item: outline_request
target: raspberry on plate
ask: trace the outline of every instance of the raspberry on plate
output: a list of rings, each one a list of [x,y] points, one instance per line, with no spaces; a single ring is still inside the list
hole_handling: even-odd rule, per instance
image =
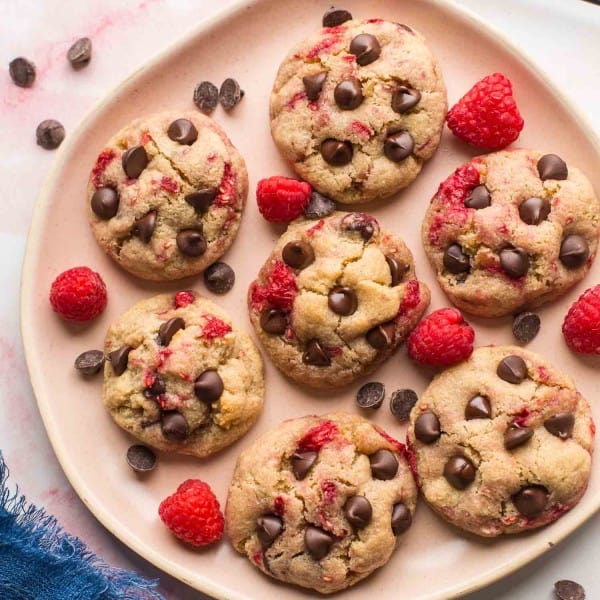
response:
[[[600,285],[597,285],[585,291],[571,307],[568,312],[563,323],[562,330],[568,346],[575,352],[600,355]]]
[[[464,320],[460,311],[454,308],[443,308],[435,311],[421,321],[408,338],[407,342],[408,352],[412,359],[421,364],[431,366],[447,366],[455,364],[468,358],[473,353],[474,329]]]
[[[486,150],[498,150],[504,148],[517,139],[523,128],[524,123],[512,94],[512,84],[502,73],[494,73],[484,78],[473,86],[447,113],[446,120],[451,131],[460,139],[470,144]]]
[[[311,187],[308,183],[295,179],[279,176],[274,176],[258,181],[256,194],[259,211],[267,221],[281,223],[292,221],[302,215],[310,199]]]
[[[194,546],[205,546],[221,538],[224,530],[224,518],[218,501],[207,483],[195,479],[188,479],[180,485],[175,493],[163,500],[159,506],[158,512],[162,521],[173,534],[180,539]]]
[[[100,315],[106,307],[107,301],[107,295],[106,286],[100,275],[87,267],[75,267],[61,273],[52,283],[49,298],[54,311],[67,321],[86,322]]]

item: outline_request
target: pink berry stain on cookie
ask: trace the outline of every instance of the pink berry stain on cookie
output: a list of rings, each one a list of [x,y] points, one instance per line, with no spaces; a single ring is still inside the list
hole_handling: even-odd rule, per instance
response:
[[[218,194],[214,201],[214,206],[221,207],[230,205],[235,193],[236,177],[231,167],[230,163],[226,163],[224,167],[224,173],[218,188]]]
[[[281,261],[276,260],[265,286],[262,287],[255,283],[253,284],[251,294],[251,301],[254,309],[261,310],[267,305],[286,311],[291,310],[297,293],[297,285],[291,268]]]
[[[92,180],[93,184],[96,189],[100,188],[102,185],[101,180],[100,182],[101,177],[108,166],[116,157],[116,153],[111,149],[106,149],[100,153],[92,170]]]
[[[205,321],[202,330],[202,336],[210,340],[222,337],[229,333],[232,329],[231,326],[220,319],[212,315],[204,315]]]
[[[332,441],[339,434],[339,430],[336,424],[332,421],[326,421],[310,429],[298,443],[298,452],[309,451],[313,451],[317,452],[327,443]]]
[[[163,176],[160,181],[160,188],[168,192],[173,193],[177,193],[179,189],[178,183],[171,178],[166,176]]]
[[[409,280],[406,285],[406,291],[399,308],[398,314],[402,315],[415,308],[419,304],[420,300],[420,288],[418,280]]]

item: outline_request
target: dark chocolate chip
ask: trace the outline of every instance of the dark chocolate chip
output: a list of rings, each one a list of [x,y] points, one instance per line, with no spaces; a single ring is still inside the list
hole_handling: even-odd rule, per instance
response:
[[[344,506],[344,513],[347,520],[352,526],[358,529],[363,528],[370,523],[372,516],[372,506],[366,497],[357,495],[358,496],[349,497]]]
[[[373,217],[364,213],[351,213],[342,218],[340,225],[346,231],[359,233],[364,241],[367,242],[374,236],[378,235],[380,230],[378,221]]]
[[[351,162],[353,155],[353,147],[351,143],[347,141],[341,141],[329,138],[322,142],[321,147],[321,153],[325,162],[333,166],[343,166]]]
[[[91,205],[92,211],[101,219],[107,220],[115,216],[119,207],[119,196],[116,190],[110,187],[101,187],[92,194]]]
[[[329,552],[333,543],[334,539],[331,535],[322,529],[308,524],[304,537],[305,545],[310,555],[316,560],[320,560],[326,556]]]
[[[260,320],[261,329],[267,333],[274,335],[283,335],[287,328],[287,318],[285,313],[276,309],[266,309],[261,313]]]
[[[564,266],[568,268],[577,268],[583,266],[586,262],[589,256],[589,247],[587,241],[583,236],[576,234],[569,234],[562,240],[559,257]]]
[[[219,92],[219,101],[224,109],[228,111],[234,108],[241,100],[245,93],[241,89],[238,82],[232,78],[227,78],[222,82]]]
[[[167,132],[169,138],[174,141],[182,145],[191,145],[197,140],[198,132],[194,124],[187,119],[179,118],[172,122],[169,126]]]
[[[465,420],[488,419],[492,418],[492,412],[490,400],[486,397],[479,394],[470,399],[465,408]]]
[[[212,113],[218,104],[219,91],[216,85],[209,81],[203,81],[195,87],[193,95],[193,102],[201,112],[208,114]]]
[[[332,6],[324,14],[322,19],[322,23],[323,27],[336,27],[353,18],[351,13],[348,10],[336,8]]]
[[[409,529],[412,523],[412,515],[404,503],[400,502],[394,504],[392,510],[391,525],[394,535],[400,535]]]
[[[127,369],[128,363],[128,356],[132,348],[129,346],[123,346],[116,350],[109,353],[107,357],[111,364],[115,375],[119,376]]]
[[[197,377],[194,383],[194,391],[197,398],[203,402],[209,404],[218,400],[222,395],[224,388],[223,382],[217,371],[213,369],[207,369]]]
[[[403,114],[408,112],[414,108],[419,102],[421,98],[421,94],[420,91],[414,89],[406,86],[398,86],[393,93],[391,102],[392,110],[398,113]]]
[[[517,279],[523,276],[528,272],[530,264],[529,258],[526,252],[519,248],[508,248],[500,251],[500,263],[504,271],[510,278]]]
[[[184,255],[192,257],[198,257],[203,255],[206,251],[207,247],[207,243],[201,230],[195,229],[187,229],[179,232],[176,237],[176,242],[179,249]]]
[[[129,446],[126,456],[127,462],[132,469],[137,472],[147,472],[153,470],[156,465],[156,455],[151,449],[146,446],[139,444]]]
[[[312,339],[307,342],[305,350],[302,357],[303,363],[314,366],[327,366],[331,365],[331,359],[319,342],[315,339]]]
[[[370,34],[363,34],[358,35],[350,42],[349,53],[355,55],[357,64],[363,66],[367,65],[375,61],[381,55],[381,47],[376,37]]]
[[[186,418],[180,412],[172,410],[174,411],[167,411],[162,413],[161,418],[161,430],[164,438],[169,441],[174,442],[181,442],[186,440],[189,434],[189,427]]]
[[[579,584],[570,580],[559,580],[554,585],[554,589],[557,600],[585,600],[586,597],[584,588]]]
[[[92,54],[92,43],[89,37],[82,37],[75,42],[69,49],[67,52],[67,58],[74,70],[78,70],[83,68],[88,65],[91,60]]]
[[[348,316],[353,314],[357,310],[358,304],[357,296],[351,288],[343,286],[336,286],[329,292],[328,299],[328,307],[335,313],[344,316]]]
[[[162,323],[158,330],[158,334],[161,345],[168,346],[172,339],[175,334],[180,330],[185,328],[185,323],[183,319],[179,317],[176,317]]]
[[[406,131],[399,131],[394,133],[389,134],[384,143],[384,155],[390,160],[394,162],[400,162],[409,156],[412,152],[414,148],[414,141],[411,135]]]
[[[535,338],[539,332],[541,323],[540,318],[537,314],[530,312],[524,312],[516,315],[513,320],[512,329],[514,337],[520,342],[525,343],[529,342]]]
[[[385,395],[385,388],[383,383],[379,382],[368,382],[360,387],[357,393],[356,400],[358,405],[362,408],[378,409],[382,405]]]
[[[523,427],[513,423],[506,430],[504,436],[504,447],[507,449],[512,449],[524,444],[531,439],[534,433],[533,429],[528,427]]]
[[[419,415],[415,421],[414,428],[415,437],[420,441],[426,444],[430,444],[438,440],[441,434],[441,427],[439,419],[433,412],[428,411]]]
[[[132,230],[132,235],[138,236],[143,243],[149,243],[156,227],[157,211],[154,210],[149,212],[143,217],[136,221]]]
[[[396,326],[394,320],[386,323],[376,326],[369,330],[366,335],[366,339],[370,346],[377,350],[382,350],[391,346],[393,342]]]
[[[399,463],[395,455],[391,451],[383,449],[385,450],[380,450],[369,456],[369,458],[372,475],[375,479],[384,480],[390,480],[394,478],[398,470]]]
[[[306,94],[308,100],[312,102],[316,101],[319,97],[327,76],[326,70],[312,74],[303,77],[303,83]]]
[[[401,265],[398,260],[391,256],[386,256],[386,261],[390,269],[391,279],[391,286],[394,287],[399,284],[402,280],[403,276],[407,269],[407,265]]]
[[[461,455],[455,455],[448,460],[444,468],[444,476],[449,483],[455,488],[459,490],[465,489],[474,481],[476,474],[476,468],[470,460]]]
[[[516,355],[510,355],[500,361],[497,368],[497,375],[503,380],[513,384],[518,384],[527,378],[527,366],[524,360],[520,357]]]
[[[305,217],[311,219],[320,219],[329,215],[336,210],[336,205],[334,201],[313,190],[312,190],[309,202],[305,209]]]
[[[9,62],[9,74],[14,83],[19,87],[28,88],[32,86],[36,77],[35,64],[23,57],[18,57]]]
[[[398,389],[393,392],[390,401],[390,409],[393,415],[402,421],[408,419],[412,409],[418,400],[418,397],[415,391],[411,389]]]
[[[519,209],[519,214],[522,221],[529,225],[538,225],[548,217],[551,211],[551,206],[549,200],[536,197],[531,197],[520,204]]]
[[[284,262],[291,267],[295,269],[304,269],[314,262],[315,256],[312,246],[307,242],[302,240],[287,242],[282,251],[282,257]]]
[[[334,99],[338,107],[343,110],[352,110],[357,108],[362,103],[364,99],[360,82],[355,78],[351,78],[342,81],[337,85],[334,91]]]
[[[554,154],[547,154],[540,158],[537,164],[538,173],[542,181],[550,179],[555,180],[565,180],[568,176],[568,169],[566,163],[561,158]]]
[[[573,413],[567,412],[562,413],[558,413],[550,417],[544,421],[544,426],[548,432],[564,440],[572,437],[573,430],[575,421]]]
[[[49,150],[56,149],[63,142],[65,135],[65,130],[63,125],[59,121],[52,119],[48,119],[41,122],[36,129],[36,140],[38,145],[45,149]]]
[[[135,179],[139,177],[146,167],[148,163],[148,157],[144,147],[140,145],[131,148],[124,152],[122,156],[122,166],[124,171],[128,178]]]
[[[456,243],[452,243],[446,250],[443,256],[443,264],[447,271],[453,274],[465,273],[470,270],[470,257],[464,253],[462,247]]]
[[[264,551],[265,550],[270,547],[276,538],[280,535],[283,530],[283,521],[279,516],[272,514],[264,515],[258,518],[256,522],[257,530],[257,536]]]
[[[97,374],[102,368],[105,361],[104,353],[99,350],[91,350],[81,353],[75,360],[74,366],[78,371],[87,376]]]
[[[544,487],[539,485],[525,486],[511,498],[519,513],[526,517],[535,517],[540,515],[544,510],[548,501],[548,490]]]
[[[293,454],[291,458],[291,464],[294,475],[297,480],[303,480],[306,476],[316,461],[318,456],[317,451],[300,451]]]
[[[162,395],[166,392],[166,386],[163,378],[159,375],[155,374],[152,381],[151,385],[145,388],[142,394],[147,398],[154,399]]]
[[[216,197],[218,193],[218,188],[203,188],[201,189],[190,193],[185,196],[185,201],[193,207],[197,213],[202,214],[206,213]]]
[[[478,210],[490,206],[491,202],[491,195],[489,191],[486,186],[482,184],[475,187],[467,196],[464,202],[466,207]]]
[[[221,295],[230,291],[234,285],[235,281],[235,274],[233,269],[227,264],[223,262],[215,262],[205,270],[203,276],[205,285],[210,292]]]

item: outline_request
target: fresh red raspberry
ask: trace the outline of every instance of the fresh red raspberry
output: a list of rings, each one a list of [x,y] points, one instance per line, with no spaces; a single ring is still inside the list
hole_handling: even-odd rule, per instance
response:
[[[418,363],[431,366],[446,366],[455,364],[469,357],[473,353],[474,329],[464,320],[460,311],[454,308],[443,308],[435,311],[421,321],[408,338],[407,343],[409,355]]]
[[[162,501],[159,506],[158,512],[162,521],[176,537],[194,546],[205,546],[221,538],[224,530],[224,518],[218,501],[207,483],[194,479],[188,479],[179,486],[176,492]]]
[[[97,317],[105,309],[107,302],[107,295],[106,286],[99,274],[86,267],[74,267],[60,274],[52,283],[49,298],[53,309],[63,318],[70,321],[85,322]]]
[[[523,127],[524,123],[512,94],[512,84],[502,73],[494,73],[484,78],[473,86],[448,112],[446,118],[450,130],[460,139],[470,144],[486,150],[498,150],[505,147],[517,139]]]
[[[259,210],[265,219],[271,222],[283,223],[291,221],[301,216],[310,199],[311,187],[308,183],[294,179],[278,176],[275,176],[258,181],[256,196]]]
[[[600,354],[600,285],[597,285],[585,291],[571,307],[568,312],[563,323],[562,330],[567,344],[573,351],[588,354]]]

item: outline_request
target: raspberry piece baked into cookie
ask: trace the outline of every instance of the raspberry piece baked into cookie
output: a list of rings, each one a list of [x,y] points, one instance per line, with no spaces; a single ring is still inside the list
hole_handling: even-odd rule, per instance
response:
[[[517,347],[501,346],[478,348],[468,360],[447,370],[436,377],[412,409],[408,435],[409,449],[421,489],[429,505],[445,519],[460,528],[482,536],[490,537],[532,529],[551,523],[578,503],[588,485],[595,428],[588,403],[576,389],[571,379],[561,373],[540,356]]]
[[[416,503],[417,489],[404,454],[404,447],[362,417],[345,413],[333,413],[318,417],[312,416],[285,421],[276,429],[263,435],[240,455],[229,491],[225,515],[227,532],[235,548],[263,572],[279,580],[327,593],[336,592],[356,583],[387,562],[395,549],[397,540],[411,525]]]

